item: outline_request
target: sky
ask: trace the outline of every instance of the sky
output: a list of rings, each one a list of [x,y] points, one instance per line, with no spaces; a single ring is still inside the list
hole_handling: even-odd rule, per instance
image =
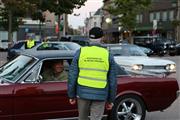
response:
[[[78,26],[84,26],[84,21],[88,16],[89,18],[89,13],[92,12],[96,12],[99,8],[103,6],[103,0],[88,0],[85,2],[85,6],[83,6],[79,9],[74,9],[73,14],[69,15],[68,18],[69,25],[73,27],[74,28],[78,28]],[[74,14],[81,14],[78,16],[74,16]]]

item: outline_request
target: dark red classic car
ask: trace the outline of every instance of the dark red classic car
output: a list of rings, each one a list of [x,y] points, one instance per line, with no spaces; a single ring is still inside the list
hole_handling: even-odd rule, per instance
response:
[[[0,120],[26,120],[43,119],[66,118],[77,117],[78,115],[76,105],[70,105],[68,100],[67,93],[67,80],[61,81],[43,81],[43,77],[41,75],[45,70],[51,67],[51,63],[55,60],[64,60],[65,70],[68,71],[68,67],[71,62],[74,52],[75,51],[65,51],[61,51],[51,52],[43,52],[31,53],[31,55],[21,55],[9,62],[3,65],[0,69]],[[147,77],[133,77],[127,74],[122,68],[118,66],[117,71],[118,91],[114,106],[112,111],[106,111],[105,114],[110,116],[109,118],[112,120],[144,120],[146,111],[158,111],[163,110],[167,108],[176,100],[179,89],[178,84],[176,79],[172,78]]]

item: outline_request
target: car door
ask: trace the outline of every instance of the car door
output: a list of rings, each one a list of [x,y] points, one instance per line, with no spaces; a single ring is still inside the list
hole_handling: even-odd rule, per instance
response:
[[[77,114],[76,106],[70,105],[69,102],[67,95],[67,83],[66,81],[62,81],[58,82],[57,81],[51,82],[41,83],[39,80],[40,69],[42,68],[42,63],[40,64],[35,66],[29,73],[24,76],[24,80],[19,83],[15,86],[14,97],[15,95],[14,102],[15,118],[16,120],[25,119],[30,119],[28,118],[35,119],[55,118],[70,117]]]
[[[0,84],[0,120],[12,120],[13,112],[13,94],[14,86],[13,84],[1,83]]]

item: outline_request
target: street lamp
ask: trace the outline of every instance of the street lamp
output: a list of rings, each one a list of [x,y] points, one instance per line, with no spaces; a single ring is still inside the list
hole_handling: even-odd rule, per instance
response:
[[[108,24],[112,22],[112,19],[111,18],[106,18],[105,20],[107,24],[108,22]]]

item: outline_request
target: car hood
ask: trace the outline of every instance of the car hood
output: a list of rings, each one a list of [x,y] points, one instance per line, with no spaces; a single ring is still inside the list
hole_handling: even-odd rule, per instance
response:
[[[155,58],[148,57],[144,56],[116,56],[114,57],[116,62],[121,65],[128,65],[139,64],[143,64],[144,66],[148,65],[146,66],[161,66],[169,64],[176,64],[172,61],[163,59]]]

